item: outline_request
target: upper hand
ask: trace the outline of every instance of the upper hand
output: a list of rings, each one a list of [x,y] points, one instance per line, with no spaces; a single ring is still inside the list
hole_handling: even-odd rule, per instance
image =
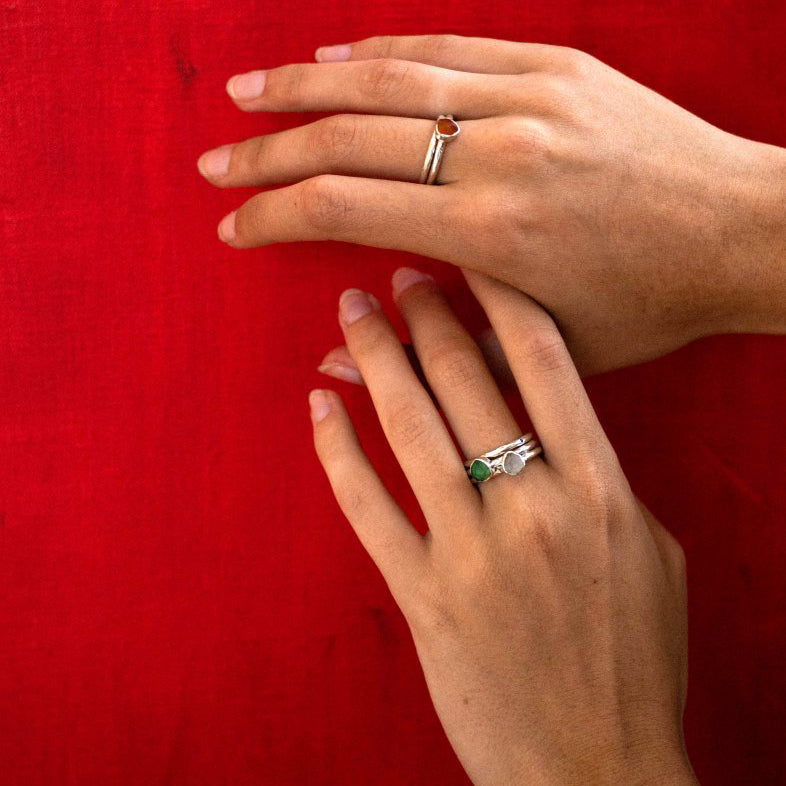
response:
[[[776,256],[786,252],[781,214],[786,181],[786,152],[724,133],[583,52],[561,47],[455,36],[376,37],[320,53],[322,58],[349,57],[347,61],[287,65],[233,78],[227,87],[239,108],[248,111],[341,112],[309,124],[223,147],[201,157],[200,170],[220,187],[291,185],[257,194],[221,222],[222,239],[239,249],[284,241],[330,239],[410,251],[485,272],[530,294],[554,315],[582,374],[653,358],[704,334],[773,328],[771,303],[786,302],[786,286],[777,276]],[[452,112],[463,129],[446,150],[438,188],[417,184],[418,176],[436,116]]]

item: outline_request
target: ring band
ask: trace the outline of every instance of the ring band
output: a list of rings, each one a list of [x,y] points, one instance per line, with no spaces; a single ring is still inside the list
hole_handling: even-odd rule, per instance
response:
[[[465,469],[470,480],[474,484],[483,483],[500,474],[517,475],[522,472],[529,460],[542,453],[542,449],[536,440],[532,438],[532,434],[525,434],[512,442],[505,444],[464,463]]]
[[[435,185],[437,176],[441,166],[445,145],[459,134],[461,129],[451,115],[440,115],[437,120],[427,150],[419,182],[422,184]]]

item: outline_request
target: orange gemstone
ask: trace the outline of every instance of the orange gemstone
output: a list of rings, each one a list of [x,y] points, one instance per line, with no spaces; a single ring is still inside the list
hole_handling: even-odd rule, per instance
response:
[[[452,136],[458,133],[459,129],[458,125],[452,120],[448,118],[440,118],[437,123],[437,129],[439,133],[445,136]]]

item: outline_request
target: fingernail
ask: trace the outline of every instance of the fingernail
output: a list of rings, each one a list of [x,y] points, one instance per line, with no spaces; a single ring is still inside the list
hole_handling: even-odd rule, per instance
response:
[[[257,98],[261,96],[264,90],[266,78],[266,71],[258,70],[231,77],[227,83],[227,91],[232,98],[240,100],[249,100]]]
[[[334,362],[323,363],[317,369],[319,372],[340,380],[359,385],[364,385],[363,380],[357,368]]]
[[[316,424],[323,420],[331,412],[331,403],[329,398],[323,390],[312,390],[309,395],[310,414],[312,422]]]
[[[218,226],[218,235],[221,240],[227,243],[234,241],[236,236],[235,231],[235,221],[236,211],[233,211],[222,219]]]
[[[403,267],[396,270],[392,278],[393,297],[397,298],[407,289],[416,284],[425,281],[434,281],[434,278],[428,274],[422,272],[411,268]]]
[[[364,316],[379,308],[378,301],[367,293],[357,289],[348,289],[341,294],[339,301],[339,312],[342,323],[347,327]]]
[[[198,161],[198,168],[202,175],[208,178],[216,178],[224,176],[228,173],[231,154],[234,144],[229,144],[206,152],[202,154]]]
[[[348,60],[351,55],[351,45],[335,45],[320,47],[315,51],[315,59],[319,62],[329,62],[344,61]]]

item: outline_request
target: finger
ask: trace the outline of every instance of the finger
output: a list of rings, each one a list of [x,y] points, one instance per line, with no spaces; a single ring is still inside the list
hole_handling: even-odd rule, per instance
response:
[[[456,317],[442,292],[431,277],[410,268],[400,268],[394,274],[392,282],[394,296],[409,330],[417,354],[429,383],[467,460],[474,458],[520,437],[522,432],[504,400],[477,346]],[[531,474],[547,471],[542,461],[536,461],[538,469],[527,470]],[[490,491],[504,489],[503,484],[492,484]],[[533,477],[529,482],[538,481]]]
[[[239,108],[245,111],[329,112],[344,111],[395,116],[434,118],[443,113],[450,112],[460,119],[472,119],[510,113],[515,106],[517,78],[506,75],[483,75],[451,70],[405,60],[380,59],[350,62],[289,64],[265,71],[256,71],[232,77],[227,84],[227,90]]]
[[[221,187],[265,186],[299,181],[321,174],[355,175],[372,178],[418,182],[425,154],[434,126],[434,120],[381,116],[338,114],[306,125],[228,145],[203,153],[198,162],[199,170],[208,180]],[[476,121],[468,121],[462,125],[461,135],[451,143],[450,154],[444,156],[439,175],[440,184],[446,184],[478,172],[475,157],[471,160],[464,154],[467,138],[473,138],[474,155],[486,155],[486,151],[478,151],[477,136],[480,130]]]
[[[415,61],[450,69],[486,74],[516,74],[538,70],[544,70],[558,64],[568,50],[563,47],[534,43],[525,43],[478,37],[467,37],[455,35],[422,35],[418,36],[375,36],[350,44],[321,47],[315,51],[315,59],[320,62],[390,58]]]
[[[597,457],[611,450],[559,331],[547,312],[522,292],[485,275],[470,271],[463,271],[470,287],[489,318],[507,358],[528,412],[542,443],[545,456],[551,465],[566,471],[578,455]]]
[[[352,289],[343,293],[340,299],[340,318],[349,351],[355,359],[367,386],[383,429],[432,529],[438,528],[449,520],[453,526],[460,514],[479,509],[479,498],[468,480],[465,469],[448,432],[427,393],[418,381],[394,331],[380,309],[377,301],[366,293]]]
[[[410,268],[399,268],[392,277],[393,294],[411,336],[415,350],[431,389],[444,411],[451,428],[467,458],[478,455],[517,438],[521,433],[486,365],[478,347],[460,323],[431,276]]]
[[[455,244],[460,225],[455,219],[461,211],[464,198],[450,186],[434,187],[410,183],[330,175],[321,175],[293,185],[260,193],[252,197],[236,211],[223,219],[219,227],[219,237],[234,247],[247,248],[282,242],[317,240],[336,240],[383,248],[394,248],[439,258]]]
[[[496,334],[492,329],[486,329],[474,338],[495,381],[503,393],[514,390],[516,385]],[[329,351],[324,357],[317,370],[333,378],[359,385],[365,385],[355,362],[344,344]],[[404,344],[404,349],[418,377],[430,393],[433,395],[416,354],[411,344]]]
[[[411,588],[421,577],[425,562],[425,545],[422,537],[413,527],[385,487],[362,449],[351,421],[338,395],[330,391],[316,390],[309,395],[315,447],[339,505],[367,551],[380,570],[397,599],[404,589]]]

